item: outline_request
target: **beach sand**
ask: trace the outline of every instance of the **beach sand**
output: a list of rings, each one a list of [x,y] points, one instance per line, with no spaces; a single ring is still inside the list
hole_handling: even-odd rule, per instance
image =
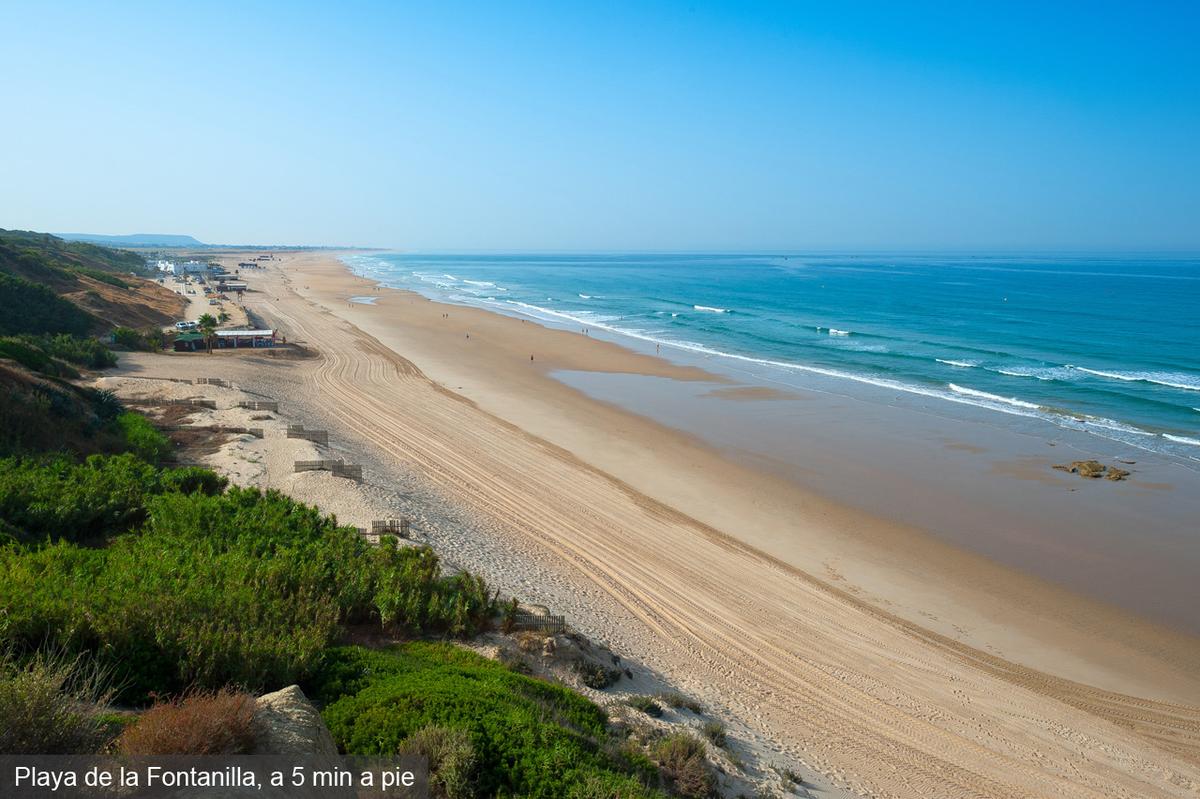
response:
[[[246,307],[319,356],[303,361],[244,354],[141,356],[127,359],[127,374],[223,376],[261,388],[327,426],[346,451],[370,457],[367,481],[387,482],[391,473],[412,473],[493,523],[494,543],[446,540],[450,556],[517,596],[530,596],[568,614],[570,622],[704,700],[733,722],[731,730],[823,775],[835,786],[871,796],[1195,796],[1200,788],[1200,641],[944,544],[924,532],[838,504],[772,474],[737,463],[695,438],[583,395],[548,376],[557,369],[658,376],[683,381],[715,380],[713,376],[590,338],[472,309],[439,305],[408,293],[376,289],[328,254],[288,254],[253,280]],[[375,303],[349,302],[357,296],[377,296]]]

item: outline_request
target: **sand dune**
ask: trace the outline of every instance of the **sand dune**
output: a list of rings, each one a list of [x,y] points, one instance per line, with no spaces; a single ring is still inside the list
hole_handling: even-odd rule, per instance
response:
[[[320,352],[314,360],[278,364],[303,382],[351,436],[371,441],[417,469],[435,483],[503,524],[512,535],[531,539],[573,570],[582,585],[600,589],[650,632],[655,650],[648,658],[719,700],[731,714],[837,784],[863,795],[906,797],[1053,797],[1196,796],[1200,791],[1200,708],[1107,692],[1014,663],[912,622],[734,538],[737,530],[719,530],[648,496],[631,485],[497,416],[426,377],[416,365],[273,277],[267,291],[248,300],[255,311]]]

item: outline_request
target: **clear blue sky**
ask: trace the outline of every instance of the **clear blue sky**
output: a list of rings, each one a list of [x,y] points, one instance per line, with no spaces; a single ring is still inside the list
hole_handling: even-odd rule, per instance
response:
[[[99,233],[186,232],[208,242],[350,244],[422,250],[1200,249],[1200,3],[1076,2],[512,3],[17,3],[1,1],[0,227]]]

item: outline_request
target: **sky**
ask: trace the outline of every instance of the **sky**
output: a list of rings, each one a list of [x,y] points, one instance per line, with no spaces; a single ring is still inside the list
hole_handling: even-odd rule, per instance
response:
[[[62,232],[191,234],[208,243],[350,245],[428,251],[1200,250],[1200,2],[870,2],[272,3],[0,2],[0,227]]]

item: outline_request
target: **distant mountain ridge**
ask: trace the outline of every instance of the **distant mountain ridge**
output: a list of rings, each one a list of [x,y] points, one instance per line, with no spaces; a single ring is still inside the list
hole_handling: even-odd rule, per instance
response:
[[[201,247],[208,246],[189,235],[139,233],[126,235],[110,235],[79,233],[56,233],[57,237],[70,241],[78,241],[113,246],[156,247]]]

